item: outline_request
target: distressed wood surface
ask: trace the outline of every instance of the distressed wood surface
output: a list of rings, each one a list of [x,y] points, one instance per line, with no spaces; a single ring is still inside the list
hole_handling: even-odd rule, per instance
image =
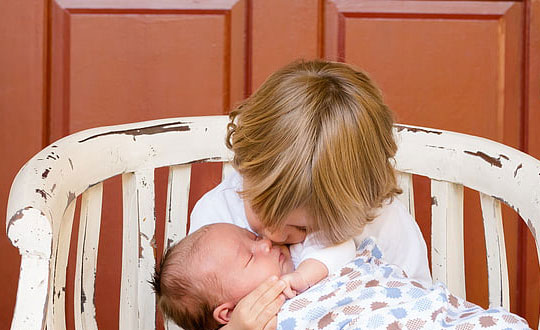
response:
[[[487,255],[488,277],[489,301],[490,307],[502,306],[508,310],[510,309],[508,268],[507,265],[506,252],[502,219],[501,206],[499,201],[480,192],[480,197],[484,226],[485,240]]]
[[[167,206],[164,239],[164,250],[167,250],[172,244],[177,242],[186,236],[187,232],[188,212],[188,202],[191,172],[191,165],[170,166],[168,181]]]
[[[180,165],[178,166],[171,166],[169,170],[167,200],[167,206],[164,239],[164,252],[175,243],[187,235],[188,209],[188,203],[191,172],[191,165]],[[165,320],[164,324],[165,330],[181,330],[172,320]]]
[[[432,240],[431,244],[432,268],[432,276],[434,281],[440,281],[446,284],[449,290],[454,294],[460,297],[466,297],[465,282],[464,252],[463,233],[463,186],[451,183],[431,180],[432,229]]]
[[[72,227],[76,204],[76,199],[72,199],[62,218],[62,222],[60,226],[58,240],[55,250],[53,249],[55,263],[50,265],[52,273],[50,287],[51,288],[49,302],[51,307],[47,324],[49,329],[62,330],[66,330],[65,311],[66,279],[66,273],[69,254],[69,250],[71,238]]]
[[[540,255],[540,247],[537,235],[540,231],[540,161],[518,150],[493,141],[478,137],[445,131],[405,125],[396,125],[395,129],[398,151],[395,157],[397,170],[414,174],[422,175],[437,180],[457,183],[495,198],[504,202],[520,215],[527,225],[535,241],[538,255]]]
[[[120,307],[120,329],[155,329],[155,297],[149,284],[155,267],[155,237],[154,194],[154,174],[153,169],[145,169],[134,173],[124,174],[122,178],[123,184],[124,224],[123,228],[122,271]]]
[[[10,237],[15,246],[20,246],[21,260],[19,283],[17,290],[17,297],[14,314],[11,325],[12,330],[22,329],[33,330],[41,330],[44,322],[46,312],[43,307],[47,304],[48,294],[49,272],[49,261],[51,256],[52,230],[49,220],[39,210],[32,208],[28,208],[20,211],[12,218],[12,222],[9,226],[10,230]],[[26,221],[18,221],[24,217]]]
[[[137,211],[137,217],[128,220],[133,221],[138,221],[138,248],[137,277],[138,281],[137,285],[138,301],[137,299],[138,313],[138,329],[142,330],[155,329],[155,296],[149,283],[152,279],[152,275],[155,269],[156,248],[155,233],[155,205],[154,182],[154,168],[135,172],[136,185]]]
[[[222,180],[226,178],[228,176],[233,172],[234,172],[234,168],[231,162],[225,162],[223,163],[222,174]]]
[[[65,271],[76,197],[95,184],[122,173],[123,183],[124,222],[120,322],[119,329],[152,329],[155,325],[154,297],[146,281],[152,273],[155,259],[153,170],[158,167],[173,166],[170,177],[167,220],[180,219],[178,227],[168,226],[166,238],[175,240],[186,234],[183,223],[187,217],[185,197],[189,188],[189,164],[196,162],[228,162],[233,156],[223,143],[228,119],[224,116],[176,118],[92,129],[73,134],[54,143],[33,157],[21,170],[14,181],[9,199],[6,228],[9,239],[19,250],[22,258],[18,297],[11,329],[40,329],[45,322],[52,329],[65,329]],[[504,201],[522,217],[530,229],[539,252],[537,232],[540,228],[540,161],[511,148],[485,139],[455,133],[410,126],[397,125],[395,131],[398,144],[398,152],[395,157],[397,170],[408,174],[398,177],[405,192],[405,203],[412,212],[414,200],[410,173],[434,178],[434,195],[439,203],[455,205],[444,211],[434,206],[434,213],[446,214],[447,219],[456,218],[447,214],[459,213],[459,186],[466,186],[485,195],[483,210],[487,228],[499,233],[499,239],[488,239],[487,244],[498,241],[494,251],[499,249],[499,257],[490,258],[495,264],[499,263],[499,271],[489,263],[495,274],[506,268],[502,255],[497,205],[492,200]],[[457,257],[446,252],[446,269],[459,275],[446,275],[451,290],[462,290],[453,281],[459,281],[462,272]],[[441,238],[436,238],[437,243],[445,239],[447,251],[449,242],[459,243],[460,229],[457,221],[447,221]],[[504,276],[501,272],[502,295],[492,294],[500,289],[490,289],[490,301],[505,303]],[[85,279],[85,274],[94,275],[81,270],[81,302],[83,289],[93,281]],[[96,237],[99,228],[87,229],[87,238],[91,230]],[[86,268],[86,256],[81,255],[82,268]],[[225,164],[222,175],[229,173],[230,166]],[[87,305],[82,304],[81,316],[85,315]],[[92,306],[88,310],[89,321],[93,316]],[[95,264],[90,251],[88,263]],[[178,204],[172,195],[180,195]]]
[[[122,248],[122,270],[120,300],[119,330],[139,329],[138,320],[138,278],[137,280],[138,269],[137,264],[139,255],[138,232],[137,197],[136,177],[134,173],[124,173],[122,177],[123,205],[123,225]]]
[[[398,184],[402,190],[402,194],[398,195],[398,199],[404,204],[410,214],[414,217],[415,213],[414,200],[413,177],[410,173],[398,172],[397,175]]]
[[[96,319],[96,307],[94,303],[95,282],[101,220],[103,189],[103,184],[100,183],[93,186],[83,193],[81,201],[81,206],[76,264],[74,294],[75,324],[75,329],[94,330],[98,330]]]

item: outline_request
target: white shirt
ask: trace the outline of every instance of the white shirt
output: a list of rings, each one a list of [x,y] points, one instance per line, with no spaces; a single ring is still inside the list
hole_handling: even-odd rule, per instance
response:
[[[295,266],[305,259],[312,258],[320,261],[327,266],[330,273],[338,269],[344,264],[354,258],[357,245],[366,237],[373,237],[381,251],[385,261],[400,266],[408,276],[425,285],[430,286],[432,282],[429,270],[427,255],[427,247],[417,224],[398,199],[394,198],[392,202],[388,202],[376,212],[376,216],[373,221],[365,225],[363,232],[350,240],[337,246],[325,247],[319,244],[312,235],[308,235],[304,242],[291,246],[291,255]],[[216,223],[230,223],[249,230],[255,233],[250,227],[245,214],[244,203],[237,191],[242,191],[242,177],[235,171],[216,187],[205,194],[196,204],[191,214],[190,221],[190,233],[206,225]]]

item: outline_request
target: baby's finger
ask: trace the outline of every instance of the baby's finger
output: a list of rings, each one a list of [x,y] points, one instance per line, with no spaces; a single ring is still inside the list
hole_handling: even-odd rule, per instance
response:
[[[283,293],[287,299],[290,299],[296,296],[296,292],[289,287],[287,287],[287,289],[286,287],[284,291],[283,289]]]

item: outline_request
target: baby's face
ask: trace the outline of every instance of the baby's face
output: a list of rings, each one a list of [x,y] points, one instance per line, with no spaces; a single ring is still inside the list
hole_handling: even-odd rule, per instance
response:
[[[227,298],[236,302],[249,293],[265,280],[273,275],[280,276],[294,271],[288,247],[274,245],[267,239],[262,239],[249,231],[231,224],[220,224],[212,227],[208,233],[205,240],[206,251],[203,255],[203,268],[217,275],[220,281]]]

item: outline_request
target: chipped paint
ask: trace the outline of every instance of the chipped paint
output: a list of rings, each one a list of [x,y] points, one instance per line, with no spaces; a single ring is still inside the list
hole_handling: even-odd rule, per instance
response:
[[[538,242],[537,233],[536,234],[536,229],[533,224],[531,220],[529,218],[527,221],[527,224],[530,230],[532,235],[534,238],[536,242]]]
[[[438,206],[438,201],[436,196],[432,196],[431,199],[431,203],[432,207],[433,205]]]
[[[40,194],[40,195],[43,199],[47,200],[47,197],[50,196],[48,193],[41,189],[35,189],[35,192],[39,194]]]
[[[42,179],[46,179],[47,177],[50,172],[50,169],[52,168],[47,168],[42,174]]]
[[[446,150],[450,150],[455,151],[455,149],[448,149],[442,146],[428,145],[426,145],[426,147],[433,148],[441,149]]]
[[[117,135],[122,134],[127,135],[131,135],[134,137],[140,135],[150,135],[168,132],[190,131],[189,123],[183,122],[178,122],[174,123],[162,124],[141,128],[124,130],[114,131],[103,133],[88,137],[82,140],[78,141],[78,143],[82,143],[99,137],[110,135]]]
[[[440,135],[443,133],[439,131],[436,131],[430,130],[423,128],[415,127],[411,127],[399,125],[395,125],[395,128],[396,126],[398,132],[404,130],[415,133],[421,132],[424,133]]]
[[[84,313],[84,305],[86,302],[86,295],[84,291],[84,289],[81,284],[81,313]]]
[[[68,160],[70,164],[71,169],[73,170],[74,168],[72,161],[69,157]]]
[[[220,157],[211,157],[207,158],[204,158],[195,160],[190,162],[184,163],[185,165],[197,163],[201,163],[216,160],[222,160],[222,158]]]
[[[55,153],[56,152],[52,152],[45,158],[48,159],[56,160],[60,159],[60,156]]]
[[[522,164],[519,164],[514,172],[514,179],[517,175],[517,172],[522,168]]]
[[[23,215],[24,211],[33,208],[30,206],[28,206],[24,208],[20,210],[19,210],[12,216],[8,222],[7,227],[7,231],[9,231],[10,226],[22,218],[23,218],[24,214]]]
[[[76,197],[75,193],[71,192],[68,193],[67,205],[68,207],[71,203]]]
[[[488,155],[480,151],[474,152],[469,151],[465,150],[464,153],[474,156],[479,157],[490,164],[490,165],[495,166],[499,168],[502,168],[501,157],[507,159],[508,161],[508,157],[501,155],[497,158]]]

